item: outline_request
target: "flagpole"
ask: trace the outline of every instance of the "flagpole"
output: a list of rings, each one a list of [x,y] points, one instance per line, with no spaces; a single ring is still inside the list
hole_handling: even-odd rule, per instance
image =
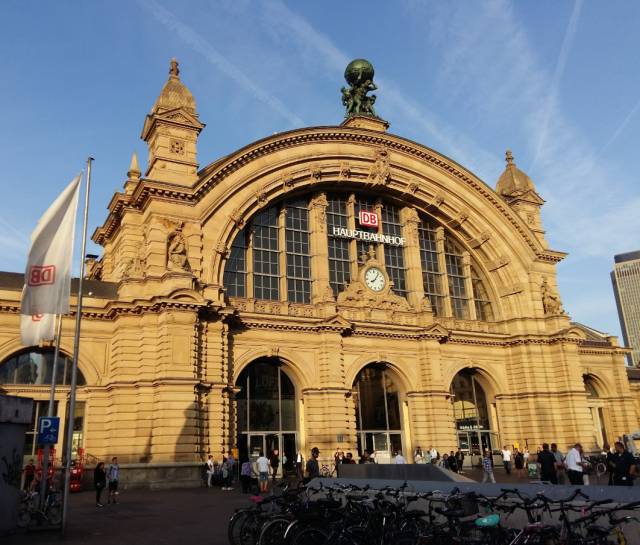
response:
[[[88,157],[87,162],[86,185],[84,214],[82,236],[80,271],[79,277],[77,297],[77,308],[74,341],[74,350],[72,367],[71,372],[71,384],[67,426],[65,457],[65,474],[63,504],[62,523],[62,532],[64,533],[66,529],[68,510],[68,502],[70,490],[70,476],[74,418],[76,398],[77,372],[80,338],[80,331],[82,311],[83,291],[83,283],[85,267],[86,237],[87,233],[88,217],[91,176],[91,168],[93,157]]]
[[[51,388],[47,416],[50,417],[54,416],[55,392],[56,386],[57,370],[62,329],[62,317],[61,313],[58,317],[58,322],[57,333],[55,339],[55,349],[52,369]],[[41,509],[44,509],[44,504],[46,496],[49,465],[50,448],[50,444],[46,444],[44,449],[42,475],[40,489],[40,501]]]

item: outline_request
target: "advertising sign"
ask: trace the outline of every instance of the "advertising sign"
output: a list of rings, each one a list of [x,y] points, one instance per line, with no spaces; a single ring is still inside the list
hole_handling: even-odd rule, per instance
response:
[[[359,223],[361,226],[372,227],[378,227],[379,223],[379,219],[376,212],[372,212],[361,210],[359,213]]]

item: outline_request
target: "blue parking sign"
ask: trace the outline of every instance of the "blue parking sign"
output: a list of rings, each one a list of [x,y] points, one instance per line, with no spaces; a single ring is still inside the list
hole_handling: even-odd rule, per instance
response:
[[[60,417],[39,417],[38,426],[38,444],[42,445],[51,444],[56,444],[58,441],[58,437],[60,422]]]

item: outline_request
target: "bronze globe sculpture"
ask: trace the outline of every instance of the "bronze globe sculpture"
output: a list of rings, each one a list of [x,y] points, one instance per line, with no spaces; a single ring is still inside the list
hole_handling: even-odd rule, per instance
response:
[[[368,61],[364,59],[355,59],[349,63],[345,70],[344,77],[350,87],[345,87],[341,88],[343,105],[345,106],[345,117],[360,116],[377,117],[374,108],[374,104],[376,99],[376,95],[367,96],[367,93],[376,89],[376,85],[373,83],[374,71],[373,65]]]

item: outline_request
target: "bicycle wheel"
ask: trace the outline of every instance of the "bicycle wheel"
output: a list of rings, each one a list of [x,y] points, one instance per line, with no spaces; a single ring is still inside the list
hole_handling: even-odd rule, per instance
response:
[[[17,525],[21,528],[26,528],[30,525],[31,517],[31,513],[27,506],[22,506],[18,513]]]
[[[241,529],[249,517],[253,515],[253,511],[249,509],[246,509],[235,512],[230,519],[228,525],[228,538],[231,545],[241,545]]]
[[[329,542],[327,538],[331,535],[329,529],[324,529],[314,526],[306,526],[298,530],[291,540],[291,545],[323,545]]]
[[[258,539],[257,545],[281,545],[284,540],[284,535],[287,528],[291,521],[290,519],[283,517],[279,517],[269,521],[263,526]]]
[[[46,516],[48,520],[50,525],[57,526],[62,523],[62,510],[60,505],[56,504],[49,507],[46,513]]]

